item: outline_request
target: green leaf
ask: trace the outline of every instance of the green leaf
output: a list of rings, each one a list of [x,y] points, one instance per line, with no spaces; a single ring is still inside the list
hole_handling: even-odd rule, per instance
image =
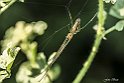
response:
[[[47,75],[43,80],[39,82],[40,79],[44,76],[44,72],[43,72],[45,68],[46,64],[47,65],[46,61],[46,57],[45,57],[44,53],[38,53],[38,57],[37,55],[35,66],[32,66],[30,63],[30,61],[24,62],[20,67],[18,72],[16,76],[16,79],[17,83],[30,83],[28,82],[33,83],[50,83],[49,77],[52,79],[50,80],[54,80],[59,76],[60,72],[60,66],[58,65],[53,66],[49,71],[48,73],[48,77]]]
[[[9,48],[6,48],[3,52],[1,56],[0,54],[0,70],[1,68],[0,73],[0,82],[1,82],[5,79],[10,77],[11,75],[11,68],[16,56],[20,49],[19,47],[13,48],[7,47]]]
[[[122,31],[124,27],[124,20],[120,20],[122,21],[117,22],[115,26],[114,26],[117,31]]]
[[[114,6],[111,7],[113,8],[111,8],[109,13],[111,13],[109,14],[115,17],[120,19],[124,19],[124,0],[117,0],[117,1]]]
[[[38,43],[34,42],[31,43],[27,41],[22,43],[21,42],[20,46],[22,50],[26,55],[29,61],[30,61],[32,65],[35,64],[36,57],[37,53],[37,44]]]
[[[60,74],[61,70],[60,66],[57,64],[56,64],[50,69],[52,70],[48,72],[49,75],[52,80],[54,80],[58,78]]]
[[[36,61],[38,63],[40,67],[40,68],[44,68],[46,64],[46,58],[43,52],[42,52],[38,53],[38,55]]]
[[[36,76],[40,74],[41,70],[45,67],[42,68],[38,67],[40,68],[36,67],[37,66],[40,64],[36,63],[36,66],[35,67],[31,65],[29,61],[28,61],[26,62],[25,62],[21,65],[17,74],[16,75],[16,81],[19,83],[30,83],[28,82],[33,83],[41,83],[37,81],[39,80],[35,79]],[[48,83],[48,80],[44,82],[44,83]]]
[[[29,83],[30,80],[30,83],[41,83],[37,81],[39,80],[35,79],[35,77],[41,73],[41,70],[45,68],[46,62],[46,58],[44,54],[45,53],[38,53],[37,58],[36,56],[35,64],[33,64],[33,67],[30,61],[24,62],[20,67],[18,72],[16,76],[16,79],[18,83]],[[44,82],[47,83],[48,83],[48,81],[48,80]]]

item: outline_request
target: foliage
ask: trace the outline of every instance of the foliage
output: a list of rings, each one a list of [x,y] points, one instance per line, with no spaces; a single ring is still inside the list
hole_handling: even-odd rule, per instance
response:
[[[41,21],[29,23],[25,23],[24,21],[20,21],[16,23],[15,27],[11,27],[7,30],[5,35],[4,40],[1,41],[2,45],[2,48],[6,48],[6,43],[7,45],[10,41],[12,43],[12,47],[19,46],[20,46],[22,51],[24,52],[28,59],[28,61],[24,62],[21,66],[18,73],[17,74],[17,82],[20,83],[32,83],[36,82],[34,83],[40,83],[38,82],[42,77],[43,76],[38,77],[38,76],[44,69],[47,64],[46,63],[46,59],[44,53],[42,52],[37,53],[37,43],[34,41],[33,40],[36,36],[37,35],[42,35],[46,29],[47,28],[47,24],[45,22]],[[60,71],[59,70],[59,66],[56,65],[54,68],[49,71],[48,75],[51,80],[53,80],[57,77],[58,77]],[[46,77],[43,81],[43,82],[47,82],[48,83],[49,81],[48,77]],[[59,73],[53,73],[57,71]],[[22,78],[23,77],[25,78]]]
[[[24,0],[0,0],[0,14],[1,14],[13,4],[17,1],[24,2]]]
[[[112,27],[116,27],[114,28],[118,31],[122,31],[124,27],[124,0],[118,0],[114,6],[112,7],[110,11],[110,15],[111,15],[121,20],[117,22],[115,26]]]
[[[8,46],[3,52],[1,56],[0,54],[0,81],[1,83],[4,79],[9,78],[10,78],[11,74],[11,68],[16,57],[16,56],[20,49],[19,47],[11,48],[13,47]]]
[[[15,28],[13,27],[11,27],[6,31],[5,36],[3,41],[2,39],[2,48],[6,48],[6,44],[9,44],[7,43],[12,42],[12,45],[13,47],[18,45],[19,44],[21,43],[19,42],[28,42],[29,40],[33,40],[35,36],[35,34],[43,35],[41,34],[43,34],[45,29],[46,29],[47,25],[45,22],[41,21],[35,22],[37,23],[33,22],[29,24],[30,23],[25,23],[24,21],[20,21],[16,23]]]
[[[94,43],[92,47],[91,51],[88,58],[85,62],[84,64],[83,62],[83,66],[77,76],[74,80],[73,83],[80,83],[83,78],[86,74],[86,73],[91,65],[96,55],[96,53],[97,53],[102,40],[102,39],[106,39],[105,36],[109,33],[115,30],[120,31],[122,31],[124,27],[124,20],[122,20],[116,23],[116,25],[112,27],[107,30],[106,31],[104,27],[106,16],[104,13],[105,12],[104,8],[104,4],[103,1],[107,2],[108,4],[110,1],[110,0],[104,0],[102,1],[103,0],[98,0],[99,2],[98,18],[98,25],[96,30],[96,34],[95,38],[96,37],[94,41]],[[124,9],[123,11],[124,4],[123,6],[124,1],[122,0],[119,1],[119,0],[117,2],[116,1],[117,0],[111,0],[111,2],[112,3],[114,4],[115,2],[117,3],[114,5],[112,9],[111,10],[110,14],[118,18],[121,17],[123,17]],[[120,12],[118,13],[120,14],[116,14],[116,11]]]
[[[123,6],[124,2],[123,0],[118,0],[111,8],[109,14],[113,16],[114,17],[118,18],[119,20],[115,25],[107,30],[106,29],[105,35],[115,30],[120,31],[122,31],[124,27],[124,13],[123,15],[124,11],[124,4]]]
[[[5,39],[1,41],[3,54],[0,56],[0,81],[2,82],[4,79],[9,78],[10,78],[11,72],[11,68],[17,54],[21,47],[21,50],[26,56],[28,60],[21,65],[17,74],[16,75],[16,79],[17,83],[48,83],[54,80],[59,76],[60,72],[60,68],[57,64],[53,67],[49,69],[51,70],[47,73],[45,79],[44,76],[45,70],[48,65],[45,54],[42,52],[37,52],[37,42],[35,41],[34,40],[37,35],[43,35],[47,27],[47,24],[43,21],[34,22],[30,23],[27,23],[23,21],[20,21],[16,23],[15,27],[10,27],[6,32],[4,38]],[[73,82],[74,83],[79,83],[83,78],[87,72],[91,65],[95,56],[98,51],[99,47],[101,44],[102,39],[109,33],[115,30],[118,31],[122,31],[124,27],[124,0],[98,0],[99,2],[98,17],[98,21],[94,43],[88,58],[85,62],[81,70]],[[110,1],[113,5],[110,9],[110,10],[109,14],[114,17],[119,19],[119,21],[112,27],[106,30],[105,29],[104,24],[106,23],[105,21],[107,18],[107,13],[104,9],[104,5],[103,1],[107,2],[105,3],[110,3]],[[4,11],[11,5],[11,1],[17,1],[15,0],[4,0],[0,1],[0,14]],[[49,59],[48,60],[52,57],[56,55],[56,53],[52,53],[54,54],[51,54]],[[10,43],[11,41],[11,47],[8,47],[7,44]],[[19,0],[22,2],[23,2],[23,0]],[[44,78],[42,81],[41,78]],[[20,47],[15,47],[18,46]]]
[[[117,1],[113,7],[112,5],[112,8],[110,10],[110,15],[111,15],[119,19],[124,19],[124,0],[117,0]]]

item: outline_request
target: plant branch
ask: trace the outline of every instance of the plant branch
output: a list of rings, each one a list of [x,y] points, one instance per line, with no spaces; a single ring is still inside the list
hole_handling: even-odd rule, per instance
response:
[[[14,3],[18,0],[11,0],[11,2],[7,5],[4,7],[0,9],[0,15],[7,9]]]
[[[104,36],[105,36],[111,32],[117,29],[114,27],[112,27],[110,28],[109,29],[105,31]]]
[[[103,0],[97,0],[99,1],[99,5],[98,18],[98,29],[96,34],[96,38],[93,45],[91,52],[89,55],[88,59],[87,59],[82,68],[74,80],[73,83],[80,83],[82,79],[83,79],[85,75],[92,63],[99,48],[101,41],[103,37],[104,32],[104,28],[103,27],[105,18],[104,17],[104,5]]]

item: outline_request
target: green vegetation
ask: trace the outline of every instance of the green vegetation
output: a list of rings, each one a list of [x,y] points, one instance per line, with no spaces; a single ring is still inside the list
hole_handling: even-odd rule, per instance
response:
[[[45,32],[48,26],[48,24],[47,23],[43,21],[39,21],[35,22],[27,23],[24,21],[19,21],[15,24],[16,25],[11,27],[6,30],[5,35],[1,41],[1,47],[2,55],[0,55],[0,82],[2,83],[7,78],[11,79],[11,72],[13,64],[20,49],[21,54],[20,55],[19,53],[19,57],[22,53],[24,55],[26,55],[27,61],[23,62],[19,67],[18,71],[15,76],[16,80],[17,83],[50,83],[54,81],[56,81],[56,79],[60,78],[60,74],[62,69],[61,70],[60,65],[56,64],[54,66],[50,67],[48,73],[45,68],[49,66],[48,63],[49,60],[56,55],[56,52],[54,52],[50,55],[48,59],[47,58],[47,57],[43,51],[43,50],[38,51],[38,44],[36,40],[36,39],[38,36],[42,36]],[[89,52],[88,58],[81,64],[83,64],[81,69],[77,75],[78,76],[74,76],[73,83],[81,83],[92,64],[94,59],[99,51],[99,50],[102,40],[106,40],[107,39],[106,36],[113,31],[122,31],[124,27],[124,0],[98,0],[98,8],[97,17],[98,21],[96,25],[95,31],[96,31],[94,42],[90,54]],[[1,0],[0,3],[0,14],[3,15],[6,9],[7,10],[11,5],[12,7],[13,3],[19,2],[23,3],[25,1],[21,0]],[[105,26],[106,22],[106,19],[109,17],[106,15],[110,15],[113,17],[118,19],[118,20],[113,26],[109,28]],[[112,6],[108,11],[106,11],[105,6],[105,4],[108,4]],[[70,16],[72,15],[70,14],[69,14]]]

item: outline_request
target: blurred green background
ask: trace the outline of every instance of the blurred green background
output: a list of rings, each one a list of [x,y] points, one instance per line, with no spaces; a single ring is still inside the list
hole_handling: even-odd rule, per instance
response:
[[[16,22],[22,20],[28,22],[37,21],[41,20],[46,22],[48,24],[48,28],[43,36],[39,36],[35,39],[38,43],[38,51],[43,51],[47,57],[53,52],[57,50],[63,41],[65,37],[69,30],[70,26],[67,27],[63,29],[57,33],[53,36],[52,37],[50,41],[46,40],[46,39],[56,31],[66,25],[70,23],[69,15],[68,15],[67,11],[64,6],[66,6],[70,0],[27,0],[23,3],[19,2],[17,2],[14,4],[1,15],[0,16],[0,40],[2,40],[6,30],[11,26],[14,26]],[[107,40],[103,40],[98,53],[97,54],[92,65],[81,83],[104,83],[103,80],[107,78],[110,79],[115,78],[120,80],[117,82],[109,82],[109,81],[106,83],[124,83],[124,39],[123,34],[124,36],[124,31],[120,32],[115,31],[107,35]],[[97,22],[97,18],[95,18],[95,20],[89,24],[86,28],[79,32],[72,40],[61,55],[57,62],[61,67],[61,73],[60,77],[53,83],[71,83],[81,68],[82,67],[82,63],[86,60],[90,52],[94,39],[95,32],[92,28]],[[93,16],[97,11],[98,5],[98,4],[97,0],[72,0],[70,4],[70,11],[74,20],[79,17],[82,21],[80,26],[84,26]],[[15,64],[15,66],[17,66],[12,69],[12,74],[11,79],[8,79],[3,82],[6,83],[16,83],[15,80],[15,75],[17,71],[19,66],[21,63],[19,63],[21,59],[22,61],[21,62],[22,62],[26,60],[26,58],[23,54],[19,54],[16,59]],[[106,29],[114,25],[114,24],[119,20],[109,15],[108,16],[105,25]],[[106,11],[109,11],[109,8],[113,5],[107,4],[105,6]]]

